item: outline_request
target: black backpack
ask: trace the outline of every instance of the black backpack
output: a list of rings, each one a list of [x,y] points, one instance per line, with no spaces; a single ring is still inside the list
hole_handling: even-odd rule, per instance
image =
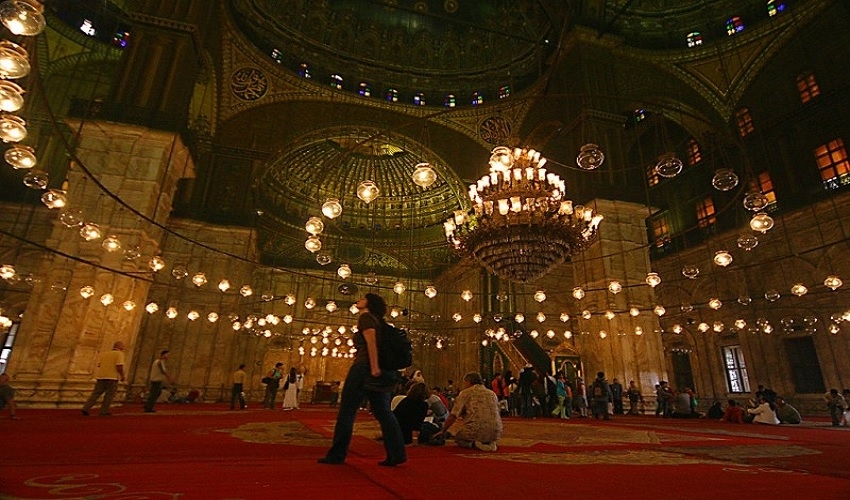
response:
[[[404,369],[412,365],[413,361],[413,351],[412,344],[408,337],[407,331],[396,327],[381,320],[382,326],[377,339],[378,343],[379,363],[380,368],[387,370],[399,370]]]

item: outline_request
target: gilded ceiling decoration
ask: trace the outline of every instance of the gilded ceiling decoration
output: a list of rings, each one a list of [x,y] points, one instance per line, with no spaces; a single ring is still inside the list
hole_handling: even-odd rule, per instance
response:
[[[362,262],[374,268],[421,267],[432,258],[424,259],[420,252],[446,251],[441,224],[446,215],[463,204],[464,184],[435,154],[416,141],[403,136],[367,127],[340,127],[320,130],[301,137],[281,149],[282,153],[267,162],[258,178],[258,202],[264,213],[264,225],[269,232],[280,231],[287,235],[286,239],[303,240],[306,235],[304,225],[310,217],[322,217],[322,206],[328,199],[338,199],[342,207],[342,214],[333,219],[324,219],[323,249],[333,252],[333,261]],[[411,175],[420,162],[428,162],[437,174],[436,182],[427,188],[414,184]],[[364,180],[374,180],[380,191],[378,198],[367,204],[356,196],[356,188]],[[301,246],[290,259],[314,260],[312,255]],[[274,244],[264,246],[264,252],[270,255],[276,254]]]
[[[536,1],[496,0],[485,2],[461,2],[438,0],[332,0],[316,1],[294,0],[234,0],[231,5],[234,18],[242,31],[260,50],[294,71],[309,71],[313,76],[329,82],[330,75],[339,74],[345,88],[353,89],[361,82],[369,83],[374,94],[381,95],[388,89],[397,89],[400,102],[409,102],[414,94],[421,91],[428,105],[442,106],[445,94],[454,94],[465,105],[473,92],[482,92],[489,101],[496,98],[501,87],[508,86],[514,91],[529,87],[544,75],[559,39],[567,8]]]

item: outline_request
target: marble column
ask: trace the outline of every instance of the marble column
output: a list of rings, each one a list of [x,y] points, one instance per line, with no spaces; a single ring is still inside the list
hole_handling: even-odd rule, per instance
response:
[[[646,274],[651,271],[648,249],[648,240],[645,220],[650,213],[645,205],[624,202],[598,199],[587,204],[605,217],[600,226],[598,241],[573,261],[577,285],[585,287],[586,297],[577,303],[580,310],[588,310],[593,313],[590,319],[578,318],[575,346],[581,355],[588,381],[594,379],[597,371],[604,371],[608,379],[618,378],[624,386],[631,380],[635,380],[646,395],[650,395],[655,383],[666,378],[666,366],[660,334],[655,331],[659,328],[658,318],[652,311],[655,304],[653,289],[645,283]],[[622,291],[614,295],[608,288],[611,281],[618,281],[622,286]],[[628,311],[635,306],[640,310],[639,316],[631,316]],[[605,316],[606,310],[615,313],[611,319]]]
[[[101,239],[88,242],[79,237],[79,228],[69,228],[56,219],[45,245],[81,260],[69,259],[55,253],[38,263],[41,280],[34,287],[23,317],[8,371],[13,374],[18,401],[26,405],[47,407],[82,403],[93,386],[93,376],[101,351],[110,349],[114,341],[121,340],[127,345],[126,356],[132,358],[151,280],[148,259],[158,253],[162,230],[144,218],[164,223],[169,215],[178,179],[194,175],[194,165],[187,149],[177,134],[110,122],[71,123],[72,128],[80,132],[75,153],[81,164],[73,165],[68,176],[68,210],[82,210],[84,219],[102,226],[104,237],[114,235],[121,241],[122,249],[111,253],[103,249]],[[110,192],[126,204],[122,205],[100,189],[92,179],[82,173],[82,165]],[[95,294],[87,299],[79,294],[82,286],[92,286]],[[137,247],[141,256],[127,260],[124,250]],[[113,303],[106,306],[99,300],[106,292],[113,296]],[[127,301],[136,305],[131,311],[123,306]]]

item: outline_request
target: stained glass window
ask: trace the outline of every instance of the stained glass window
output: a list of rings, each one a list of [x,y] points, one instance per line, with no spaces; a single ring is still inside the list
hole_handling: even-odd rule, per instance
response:
[[[687,144],[688,163],[691,167],[697,164],[702,160],[700,147],[698,142],[694,139],[690,139]]]
[[[698,224],[700,228],[708,228],[716,223],[716,214],[712,197],[707,197],[697,203],[696,212],[697,214]]]
[[[806,72],[797,76],[796,81],[797,88],[802,102],[805,103],[820,95],[820,92],[818,84],[814,74],[810,72]]]
[[[742,20],[739,16],[735,16],[727,20],[726,24],[727,34],[731,36],[739,32],[743,31],[745,27]]]
[[[784,1],[778,0],[780,1],[774,0],[768,0],[767,5],[767,10],[770,17],[776,16],[780,13],[784,12],[786,7]]]
[[[816,160],[823,184],[825,189],[836,189],[843,185],[850,184],[850,165],[843,139],[837,138],[827,143],[817,147],[814,152]]]
[[[701,33],[697,31],[693,31],[687,35],[687,47],[693,47],[701,45],[703,41]]]
[[[737,111],[735,115],[736,121],[737,126],[739,131],[739,134],[742,138],[745,137],[754,131],[754,126],[752,118],[749,109],[745,107]]]

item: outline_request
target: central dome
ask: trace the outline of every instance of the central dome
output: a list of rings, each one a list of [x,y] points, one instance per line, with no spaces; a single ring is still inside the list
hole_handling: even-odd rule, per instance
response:
[[[267,163],[258,180],[258,206],[265,214],[265,224],[275,224],[272,230],[286,232],[298,238],[306,238],[305,223],[311,217],[321,217],[324,222],[323,248],[334,253],[334,260],[354,262],[370,259],[393,263],[388,266],[418,269],[447,261],[442,221],[466,201],[459,194],[466,192],[463,183],[431,150],[409,138],[370,127],[341,127],[320,130],[298,138]],[[427,188],[414,184],[412,176],[417,164],[428,162],[436,173],[436,181]],[[381,194],[368,204],[357,197],[357,186],[365,180],[374,181]],[[329,199],[338,199],[342,206],[342,215],[332,219],[322,217],[322,206]],[[312,259],[308,250],[302,249],[303,255],[289,255],[293,259],[307,261]]]

